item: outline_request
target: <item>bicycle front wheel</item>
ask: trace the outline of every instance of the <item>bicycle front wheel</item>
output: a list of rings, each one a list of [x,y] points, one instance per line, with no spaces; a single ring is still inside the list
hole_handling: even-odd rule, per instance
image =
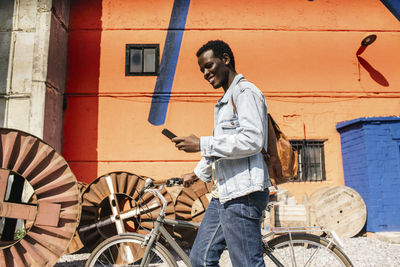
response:
[[[143,258],[146,247],[141,247],[144,240],[144,236],[132,233],[129,234],[124,234],[111,237],[107,239],[97,246],[93,251],[86,262],[85,267],[110,266],[140,266]],[[153,244],[149,257],[148,266],[158,266],[175,267],[177,266],[174,258],[164,246],[157,242]]]
[[[350,260],[340,248],[325,238],[310,234],[300,233],[294,233],[292,234],[286,234],[275,238],[267,242],[263,241],[264,251],[264,259],[266,266],[286,266],[284,267],[293,266],[301,267],[299,266],[327,266],[332,267],[341,266],[353,266]]]

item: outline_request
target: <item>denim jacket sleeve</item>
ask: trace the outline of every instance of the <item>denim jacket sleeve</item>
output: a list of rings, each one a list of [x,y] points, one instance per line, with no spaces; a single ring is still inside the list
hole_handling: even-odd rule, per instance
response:
[[[233,98],[238,114],[238,126],[233,134],[231,133],[227,134],[223,133],[219,135],[202,137],[201,136],[200,143],[201,152],[204,157],[217,157],[231,159],[247,157],[259,153],[262,149],[264,145],[264,137],[266,133],[266,115],[267,113],[265,99],[261,92],[258,89],[254,90],[250,87],[246,87],[244,88],[235,88],[235,91],[230,92],[234,96],[228,98],[226,105],[232,105],[232,100]],[[216,122],[216,127],[223,127],[223,121]]]
[[[212,165],[211,158],[202,157],[202,158],[198,163],[194,170],[195,175],[205,182],[210,182],[212,177]]]

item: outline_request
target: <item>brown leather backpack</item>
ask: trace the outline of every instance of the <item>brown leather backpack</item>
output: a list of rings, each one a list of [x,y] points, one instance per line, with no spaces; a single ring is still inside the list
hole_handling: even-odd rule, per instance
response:
[[[267,151],[263,148],[261,152],[267,165],[270,178],[272,184],[275,188],[279,184],[287,182],[292,178],[297,177],[298,163],[298,153],[293,148],[290,142],[269,113],[268,114],[268,146]],[[235,103],[234,104],[233,96],[231,96],[232,104],[236,114],[238,114]]]
[[[292,178],[297,177],[298,163],[298,153],[293,148],[290,142],[281,130],[270,114],[268,114],[268,148],[267,152],[263,147],[262,153],[266,162],[271,181],[271,182],[275,188],[279,184],[287,182]]]

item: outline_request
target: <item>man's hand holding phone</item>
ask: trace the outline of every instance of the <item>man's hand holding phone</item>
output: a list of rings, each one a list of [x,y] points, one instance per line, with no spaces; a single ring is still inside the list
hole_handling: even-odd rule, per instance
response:
[[[200,138],[192,134],[190,136],[182,137],[176,137],[171,139],[172,142],[174,142],[176,147],[180,150],[182,150],[189,153],[199,152],[200,150]]]
[[[173,133],[167,129],[163,129],[162,134],[169,138],[172,142],[174,142],[176,147],[180,150],[191,153],[200,151],[200,138],[192,134],[192,135],[185,137],[178,137]],[[190,173],[184,174],[181,176],[183,179],[183,186],[188,187],[194,183],[198,178],[194,172]]]
[[[163,129],[161,134],[163,134],[167,137],[173,142],[174,142],[176,147],[180,150],[182,150],[189,153],[199,152],[200,150],[200,138],[192,134],[190,136],[184,137],[178,137],[173,133],[167,129]]]

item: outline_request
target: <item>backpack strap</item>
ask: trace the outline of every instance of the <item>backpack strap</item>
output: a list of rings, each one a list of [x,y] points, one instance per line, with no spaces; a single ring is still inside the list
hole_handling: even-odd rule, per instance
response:
[[[237,109],[233,99],[233,95],[232,93],[231,98],[232,103],[235,113],[238,115]]]
[[[233,93],[232,91],[231,98],[233,107],[236,114],[238,115],[237,109],[235,103],[233,99]],[[237,84],[240,88],[240,82],[243,81],[248,81],[243,77],[241,77],[237,83]]]

